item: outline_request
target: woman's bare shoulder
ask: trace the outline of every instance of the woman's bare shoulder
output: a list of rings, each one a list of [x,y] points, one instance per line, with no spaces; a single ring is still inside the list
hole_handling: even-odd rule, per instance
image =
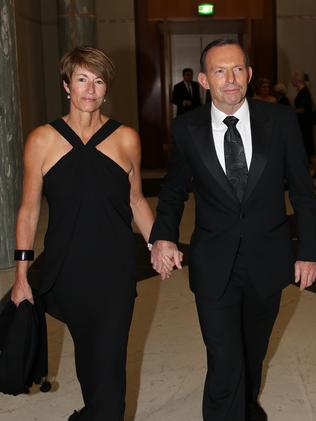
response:
[[[54,128],[49,124],[44,124],[33,129],[28,135],[25,143],[24,152],[24,156],[26,161],[30,161],[42,162],[47,156],[50,152],[52,146],[56,140],[58,134]]]
[[[50,147],[51,143],[55,140],[58,135],[56,131],[51,125],[47,123],[37,127],[35,129],[31,130],[27,137],[26,142],[26,148],[36,148],[34,149],[40,148],[44,148],[45,149]]]
[[[139,145],[140,141],[139,135],[137,131],[133,128],[128,126],[122,125],[121,125],[117,131],[117,135],[120,140],[121,144],[125,147],[128,148]]]

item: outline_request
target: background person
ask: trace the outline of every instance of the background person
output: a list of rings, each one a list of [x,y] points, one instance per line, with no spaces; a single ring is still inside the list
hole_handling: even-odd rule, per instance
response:
[[[315,149],[313,133],[313,118],[312,113],[313,107],[313,103],[311,94],[307,85],[308,76],[303,73],[299,72],[295,72],[292,78],[292,82],[293,86],[297,89],[297,94],[294,100],[294,105],[296,110],[300,128],[302,133],[303,140],[306,152],[309,159],[311,159],[315,154]]]
[[[200,92],[200,87],[198,82],[193,81],[193,70],[190,68],[186,68],[182,70],[183,80],[174,86],[172,97],[172,103],[177,106],[177,116],[191,110],[201,105]]]
[[[255,85],[255,94],[253,97],[253,99],[274,103],[278,102],[277,101],[276,97],[271,94],[271,83],[269,79],[267,78],[258,78]]]
[[[283,83],[279,82],[280,83],[275,84],[273,88],[274,96],[276,97],[277,101],[278,104],[289,105],[290,105],[290,102],[287,96],[287,91],[286,87]]]

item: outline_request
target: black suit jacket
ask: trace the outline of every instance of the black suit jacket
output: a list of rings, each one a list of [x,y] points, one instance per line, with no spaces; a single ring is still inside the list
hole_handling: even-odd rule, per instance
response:
[[[199,83],[193,81],[191,82],[192,92],[192,96],[188,91],[184,82],[183,81],[175,85],[173,90],[172,101],[173,104],[177,105],[177,115],[183,114],[185,112],[190,111],[197,107],[201,105],[200,94],[200,90]],[[192,101],[192,106],[183,107],[183,100],[188,100]]]
[[[188,197],[188,186],[192,178],[196,205],[196,215],[195,228],[191,239],[189,263],[190,284],[193,291],[198,295],[214,300],[221,297],[229,278],[241,237],[246,253],[246,258],[250,280],[261,296],[268,296],[292,282],[294,278],[294,256],[292,251],[284,197],[284,180],[288,182],[290,198],[298,220],[299,242],[298,260],[316,261],[316,200],[296,116],[290,107],[249,100],[253,150],[246,192],[242,203],[239,202],[218,160],[212,134],[210,105],[206,104],[173,120],[172,130],[174,145],[168,172],[160,193],[156,219],[149,242],[159,239],[178,243],[179,227],[185,201]]]

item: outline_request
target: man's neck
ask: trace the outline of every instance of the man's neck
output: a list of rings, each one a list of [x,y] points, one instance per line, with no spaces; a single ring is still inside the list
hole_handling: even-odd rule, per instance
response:
[[[243,100],[237,104],[224,104],[226,105],[215,103],[217,102],[213,102],[214,106],[220,111],[226,114],[227,115],[232,115],[236,113],[244,103],[245,99],[244,97]]]

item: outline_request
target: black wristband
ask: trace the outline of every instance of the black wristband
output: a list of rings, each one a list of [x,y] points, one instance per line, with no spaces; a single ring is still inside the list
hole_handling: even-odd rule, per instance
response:
[[[34,250],[18,250],[16,249],[14,253],[14,260],[17,261],[33,261],[34,259]]]

